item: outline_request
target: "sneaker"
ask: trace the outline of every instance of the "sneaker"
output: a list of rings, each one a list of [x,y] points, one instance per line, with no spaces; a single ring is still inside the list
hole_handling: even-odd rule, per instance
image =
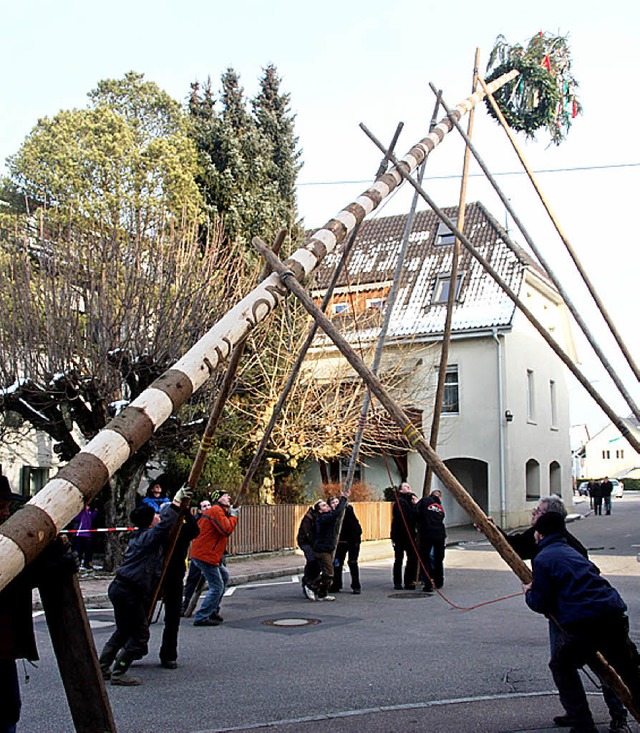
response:
[[[142,679],[139,677],[127,674],[128,673],[121,673],[119,674],[113,673],[111,677],[111,686],[137,686],[142,684]]]
[[[216,626],[220,625],[220,622],[209,618],[203,619],[194,621],[193,625],[197,627],[204,626],[213,627],[211,626]]]
[[[210,619],[219,622],[217,623],[221,623],[225,620],[216,611],[209,616]]]
[[[319,597],[316,599],[319,601],[334,601],[336,600],[334,596],[330,595],[325,595],[327,596]]]
[[[360,588],[353,588],[352,591],[352,593],[357,595],[362,593]]]
[[[309,600],[314,601],[318,600],[316,594],[312,589],[305,585],[303,588],[304,590],[305,595]]]
[[[611,719],[608,730],[608,733],[632,733],[632,729],[629,725],[626,717],[616,716]]]

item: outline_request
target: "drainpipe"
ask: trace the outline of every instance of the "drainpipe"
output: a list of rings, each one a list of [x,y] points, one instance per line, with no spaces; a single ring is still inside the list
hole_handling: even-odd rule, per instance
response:
[[[502,344],[496,330],[495,326],[492,330],[492,335],[497,345],[497,373],[498,395],[499,457],[499,475],[500,497],[500,526],[504,529],[506,522],[506,496],[505,473],[505,447],[504,424],[503,386],[502,365]]]

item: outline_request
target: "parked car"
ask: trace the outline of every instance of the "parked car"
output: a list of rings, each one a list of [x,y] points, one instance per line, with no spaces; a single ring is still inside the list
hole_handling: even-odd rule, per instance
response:
[[[609,479],[613,486],[612,493],[612,498],[621,498],[623,495],[624,487],[623,483],[616,479]],[[578,494],[581,496],[588,496],[588,483],[590,482],[584,481],[578,485]]]
[[[612,498],[621,498],[623,495],[624,487],[623,483],[616,479],[609,479],[613,486],[612,493]]]

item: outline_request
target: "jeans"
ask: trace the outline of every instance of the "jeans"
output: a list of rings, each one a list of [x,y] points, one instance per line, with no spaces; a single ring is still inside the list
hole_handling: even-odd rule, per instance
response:
[[[421,567],[420,577],[426,588],[435,585],[436,588],[441,588],[444,583],[444,573],[443,564],[445,553],[445,538],[435,539],[427,537],[419,537],[419,550],[420,558],[426,572],[426,575]]]
[[[191,562],[195,563],[204,576],[208,584],[209,588],[200,608],[194,617],[194,622],[203,621],[219,611],[221,601],[227,585],[229,577],[229,572],[223,563],[218,566],[193,558],[192,557]]]

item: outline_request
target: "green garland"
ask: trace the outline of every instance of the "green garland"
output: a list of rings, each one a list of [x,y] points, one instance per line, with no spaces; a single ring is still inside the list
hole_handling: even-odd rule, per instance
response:
[[[532,138],[538,129],[552,126],[556,117],[560,98],[556,81],[550,72],[542,65],[521,60],[512,60],[497,67],[484,81],[488,84],[516,67],[520,73],[516,78],[501,87],[493,95],[501,111],[511,128],[523,132]],[[485,101],[489,115],[498,118],[488,97]]]

